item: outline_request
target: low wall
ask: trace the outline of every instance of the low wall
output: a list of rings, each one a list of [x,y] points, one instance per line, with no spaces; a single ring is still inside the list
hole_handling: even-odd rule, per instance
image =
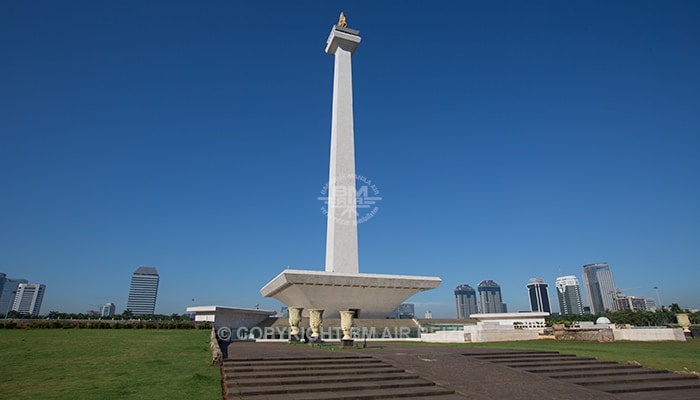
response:
[[[424,342],[435,343],[462,343],[471,341],[470,334],[463,332],[465,331],[437,331],[433,333],[421,333],[420,339]]]
[[[515,329],[511,326],[492,326],[478,324],[480,325],[471,325],[465,326],[464,330],[437,331],[433,333],[421,333],[421,340],[425,342],[440,343],[488,342],[520,341],[527,340],[535,340],[539,339],[539,334],[537,330],[533,329]]]
[[[493,342],[514,341],[535,340],[539,339],[539,334],[537,330],[529,329],[514,329],[477,329],[470,331],[471,342]]]
[[[554,338],[558,340],[594,341],[605,342],[612,342],[616,339],[611,328],[580,329],[573,328],[567,329],[555,329],[553,330]]]
[[[682,328],[633,328],[629,329],[613,329],[614,339],[617,340],[642,341],[686,341],[685,335]]]

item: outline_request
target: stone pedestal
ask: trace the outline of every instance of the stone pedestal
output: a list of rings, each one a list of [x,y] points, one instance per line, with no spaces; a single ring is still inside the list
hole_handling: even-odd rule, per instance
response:
[[[297,307],[288,307],[289,315],[289,324],[291,329],[290,334],[289,340],[292,342],[297,342],[300,340],[299,335],[299,328],[302,318],[302,314],[303,308]]]
[[[341,321],[341,327],[343,334],[342,341],[352,341],[350,334],[353,324],[353,320],[355,312],[353,311],[340,311]]]
[[[323,320],[322,320],[324,309],[309,309],[310,319],[310,326],[312,333],[310,337],[311,342],[317,343],[323,341],[320,334],[320,330],[323,324]]]

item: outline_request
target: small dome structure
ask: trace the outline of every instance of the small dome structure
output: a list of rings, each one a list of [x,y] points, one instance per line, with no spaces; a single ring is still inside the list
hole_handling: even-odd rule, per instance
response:
[[[595,323],[596,325],[601,324],[611,324],[611,321],[606,317],[599,317],[596,321]]]

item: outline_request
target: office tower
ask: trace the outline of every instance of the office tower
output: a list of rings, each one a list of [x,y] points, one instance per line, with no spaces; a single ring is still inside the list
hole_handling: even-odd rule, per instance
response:
[[[45,290],[45,285],[41,284],[19,283],[12,307],[13,311],[35,315],[39,315],[42,302]]]
[[[2,307],[2,297],[5,283],[7,279],[5,273],[0,273],[0,312],[4,314],[5,313],[7,312],[8,308],[9,307]]]
[[[607,263],[596,263],[583,266],[583,283],[587,298],[588,304],[591,309],[591,313],[595,314],[603,312],[607,310],[614,310],[613,300],[615,293],[615,286],[612,274]]]
[[[102,306],[101,315],[103,317],[107,317],[114,316],[115,314],[116,308],[115,304],[110,302]]]
[[[572,275],[568,276],[561,276],[556,279],[555,285],[559,301],[560,309],[560,313],[565,314],[583,314],[584,309],[580,292],[580,288],[578,279],[575,276]]]
[[[469,319],[471,314],[478,314],[476,290],[466,284],[457,286],[454,292],[455,298],[457,319]]]
[[[498,284],[491,280],[483,280],[478,286],[478,293],[481,313],[502,313],[507,312],[506,306],[502,301],[501,290]]]
[[[413,319],[415,316],[415,305],[412,303],[403,303],[392,312],[391,318],[402,319]]]
[[[657,310],[657,306],[655,300],[652,298],[645,298],[645,309],[648,311],[654,312]]]
[[[648,300],[651,299],[644,298],[628,295],[623,294],[620,290],[616,290],[613,300],[613,311],[629,310],[633,312],[640,311],[652,311],[648,306]],[[652,299],[651,304],[655,310],[654,304]]]
[[[19,284],[24,283],[30,283],[25,279],[15,279],[7,278],[5,273],[0,273],[0,313],[4,316],[11,310],[18,290]]]
[[[548,284],[544,282],[544,280],[540,278],[531,278],[529,284],[526,285],[528,292],[530,303],[530,308],[534,313],[535,311],[551,313],[551,308],[548,290]]]
[[[159,276],[155,267],[141,266],[133,273],[127,305],[127,309],[135,315],[154,314],[158,288]]]

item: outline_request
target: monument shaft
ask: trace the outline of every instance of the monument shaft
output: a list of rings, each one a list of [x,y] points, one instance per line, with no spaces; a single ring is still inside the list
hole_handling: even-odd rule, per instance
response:
[[[335,25],[332,30],[327,43],[326,52],[335,56],[332,116],[330,165],[328,196],[328,210],[325,271],[356,274],[359,272],[356,207],[356,197],[353,106],[352,93],[352,72],[351,57],[360,41],[359,32]]]

